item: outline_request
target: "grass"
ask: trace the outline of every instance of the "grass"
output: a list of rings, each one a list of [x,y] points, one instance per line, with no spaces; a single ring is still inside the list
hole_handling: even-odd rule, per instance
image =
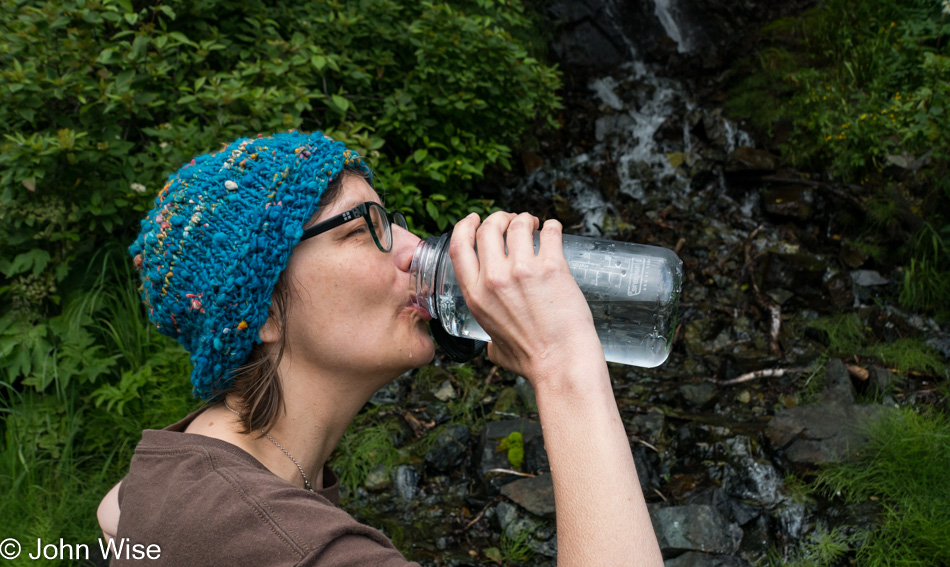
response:
[[[855,553],[856,565],[869,567],[888,566],[908,566],[950,564],[950,515],[947,510],[950,498],[950,418],[935,411],[919,414],[909,409],[902,409],[871,425],[869,444],[851,461],[829,466],[820,472],[817,482],[825,494],[853,505],[871,500],[879,502],[881,521]]]
[[[807,326],[823,331],[827,338],[826,355],[849,357],[858,355],[876,358],[892,369],[902,372],[917,372],[931,375],[946,376],[947,366],[939,352],[919,338],[902,338],[890,343],[878,343],[870,344],[863,323],[855,313],[845,313],[822,318],[808,323]]]
[[[389,471],[399,460],[400,454],[394,443],[390,432],[384,425],[361,425],[355,421],[348,429],[341,440],[332,459],[332,465],[337,473],[342,487],[351,492],[363,484],[371,471],[381,464]],[[365,419],[359,421],[366,423]]]
[[[62,316],[47,321],[52,333],[37,333],[24,348],[41,353],[48,363],[31,367],[28,377],[7,370],[7,382],[0,382],[0,413],[2,417],[0,449],[0,532],[23,543],[38,539],[88,544],[101,537],[95,512],[102,497],[124,474],[143,429],[168,426],[199,406],[190,394],[188,359],[181,346],[149,329],[130,272],[106,253],[90,272],[91,285],[68,300]],[[38,560],[29,565],[60,565],[59,561]]]

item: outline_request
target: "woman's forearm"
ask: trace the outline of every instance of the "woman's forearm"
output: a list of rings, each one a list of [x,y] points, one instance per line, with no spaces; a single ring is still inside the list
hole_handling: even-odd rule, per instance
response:
[[[551,466],[556,506],[559,567],[626,566],[662,566],[662,559],[638,479],[629,443],[612,391],[606,365],[601,361],[564,369],[538,382],[537,398],[545,444]]]

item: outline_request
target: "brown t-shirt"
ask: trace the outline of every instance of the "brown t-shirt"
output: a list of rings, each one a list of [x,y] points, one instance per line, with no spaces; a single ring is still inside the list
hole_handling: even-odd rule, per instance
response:
[[[324,483],[330,486],[314,493],[291,485],[271,472],[248,453],[225,441],[183,432],[200,411],[163,430],[145,430],[132,458],[129,471],[119,490],[120,517],[115,541],[128,545],[112,565],[263,566],[419,566],[408,562],[382,533],[360,523],[338,507],[338,480],[330,470],[324,470]],[[160,559],[152,560],[141,557],[152,543],[160,548]]]

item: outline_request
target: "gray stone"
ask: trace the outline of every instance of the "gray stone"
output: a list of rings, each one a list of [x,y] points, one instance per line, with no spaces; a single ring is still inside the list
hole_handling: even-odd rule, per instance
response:
[[[525,407],[530,412],[538,412],[536,395],[532,386],[525,378],[518,376],[515,383],[515,390]]]
[[[552,479],[550,473],[534,477],[524,478],[508,483],[501,488],[501,494],[510,499],[529,512],[538,516],[553,519],[555,515],[555,506]]]
[[[397,468],[396,475],[396,488],[401,497],[407,502],[412,501],[418,493],[418,485],[420,478],[419,473],[412,467],[408,465],[402,465]]]
[[[928,337],[925,342],[942,353],[944,357],[950,358],[950,333],[936,333]]]
[[[431,391],[434,396],[442,402],[446,402],[457,397],[456,391],[449,380],[445,380],[436,388]]]
[[[786,449],[786,455],[793,463],[813,464],[839,462],[864,443],[866,439],[865,430],[868,423],[880,418],[888,409],[883,406],[871,405],[817,404],[779,410],[766,427],[766,434],[774,446]]]
[[[455,424],[447,426],[440,432],[433,445],[425,455],[425,462],[438,472],[447,472],[461,464],[467,450],[467,445],[471,438],[470,430],[464,425]]]
[[[767,212],[780,216],[791,217],[806,221],[812,214],[814,199],[814,190],[806,186],[783,186],[764,190],[763,195],[763,204]]]
[[[886,369],[876,366],[869,367],[869,383],[878,393],[887,393],[898,384],[902,383],[904,378],[892,373]]]
[[[390,486],[391,480],[388,471],[384,465],[379,465],[369,472],[364,483],[365,488],[370,491],[380,491]]]
[[[888,279],[882,277],[877,271],[869,270],[853,270],[851,273],[851,278],[855,285],[866,287],[882,285],[885,285],[889,283]]]
[[[688,552],[673,558],[664,561],[664,567],[744,567],[749,564],[742,559],[728,555],[714,555],[698,552]]]
[[[662,434],[665,422],[665,416],[662,411],[656,410],[634,416],[631,421],[635,428],[634,433],[642,439],[655,445]]]
[[[708,505],[689,505],[661,508],[651,512],[651,518],[661,550],[666,558],[682,552],[695,551],[718,554],[732,554],[738,549],[743,531],[737,526],[729,522],[715,507]]]
[[[825,373],[825,385],[822,397],[825,403],[846,405],[855,403],[856,397],[855,390],[846,367],[840,359],[832,359],[827,362]]]
[[[691,405],[695,407],[702,407],[714,400],[718,392],[716,386],[709,382],[702,382],[681,385],[679,389],[685,400]]]
[[[515,521],[518,518],[518,514],[516,506],[504,501],[498,504],[495,508],[494,518],[500,531],[505,532],[508,525]]]

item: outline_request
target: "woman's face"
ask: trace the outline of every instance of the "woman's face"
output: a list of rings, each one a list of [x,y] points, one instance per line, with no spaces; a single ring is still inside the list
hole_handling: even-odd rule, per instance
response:
[[[291,370],[325,370],[341,375],[357,373],[364,377],[379,376],[382,384],[408,370],[427,363],[434,357],[434,346],[420,310],[411,306],[409,299],[409,270],[414,250],[420,239],[406,230],[393,224],[393,245],[390,253],[383,253],[377,247],[364,219],[355,219],[324,233],[303,241],[295,248],[288,264],[287,273],[290,292],[285,327],[285,356],[291,363]],[[332,217],[366,201],[380,202],[379,196],[360,175],[344,175],[341,193],[334,203],[322,208],[310,224]]]

